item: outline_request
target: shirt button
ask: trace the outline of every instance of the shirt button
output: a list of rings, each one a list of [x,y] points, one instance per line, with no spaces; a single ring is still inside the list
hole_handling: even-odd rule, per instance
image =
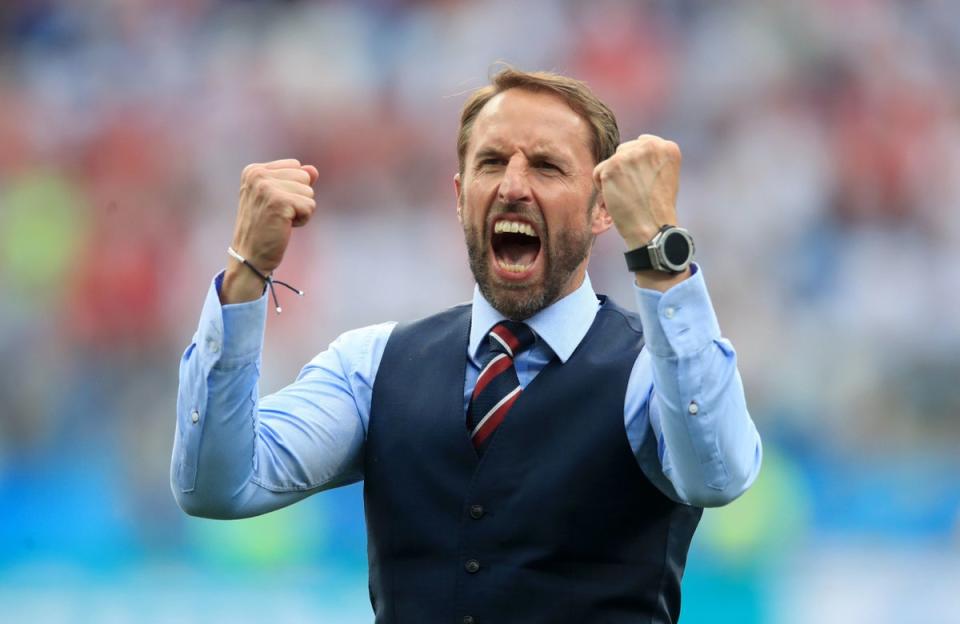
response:
[[[462,623],[465,624],[477,624],[477,621],[473,616],[467,615],[462,618]]]
[[[200,416],[198,410],[194,409],[191,413],[190,417],[191,421],[191,422],[195,424],[199,422]]]
[[[484,515],[485,511],[482,505],[472,505],[469,510],[469,514],[471,518],[476,519],[480,519]]]
[[[668,319],[672,319],[675,313],[675,308],[673,307],[667,307],[664,311],[664,316]]]
[[[215,354],[220,351],[220,346],[218,342],[211,339],[208,343],[208,348],[209,352]]]
[[[688,407],[688,413],[692,415],[694,415],[698,414],[699,410],[699,406],[698,405],[695,401],[691,401]]]
[[[474,559],[469,559],[465,564],[465,568],[467,572],[472,574],[477,572],[480,568],[480,563]]]

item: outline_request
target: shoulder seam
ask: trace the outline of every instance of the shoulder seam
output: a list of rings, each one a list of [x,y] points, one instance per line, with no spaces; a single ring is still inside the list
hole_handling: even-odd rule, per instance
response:
[[[599,313],[607,312],[615,314],[621,317],[626,323],[631,330],[638,334],[642,335],[644,332],[638,315],[634,313],[629,313],[621,308],[613,302],[608,300],[610,305],[602,306],[598,312]]]

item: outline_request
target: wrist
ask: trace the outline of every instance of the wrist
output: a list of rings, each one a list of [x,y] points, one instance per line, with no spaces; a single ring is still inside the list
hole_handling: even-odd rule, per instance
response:
[[[660,228],[651,229],[646,228],[642,229],[637,229],[626,234],[621,234],[628,250],[634,249],[648,245],[658,232]]]
[[[221,304],[226,305],[253,301],[262,297],[266,288],[265,282],[240,262],[231,257],[228,262],[223,278],[219,294]]]
[[[671,274],[653,270],[638,271],[634,273],[635,283],[637,287],[661,292],[665,292],[674,286],[689,278],[692,274],[691,270],[689,268],[679,273]]]
[[[688,270],[694,256],[695,248],[693,238],[687,230],[674,225],[665,225],[649,240],[624,253],[628,269],[640,277],[640,281],[654,283],[670,282],[670,280],[657,278],[657,272],[667,277],[674,277],[680,275],[689,275]]]
[[[304,295],[303,291],[283,281],[274,279],[269,272],[265,273],[259,270],[231,246],[226,249],[232,261],[227,270],[230,274],[230,282],[225,294],[221,294],[221,303],[236,303],[255,300],[264,294],[266,290],[270,291],[277,314],[282,311],[275,288],[275,284],[285,287],[300,296]],[[256,277],[262,287],[259,295],[254,296],[251,274]],[[249,273],[244,277],[244,268],[249,269]]]

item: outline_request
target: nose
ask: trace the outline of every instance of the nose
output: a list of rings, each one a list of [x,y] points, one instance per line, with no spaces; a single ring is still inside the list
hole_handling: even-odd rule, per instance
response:
[[[528,177],[528,165],[522,154],[516,154],[510,158],[505,168],[498,190],[498,199],[505,204],[529,202],[533,200]]]

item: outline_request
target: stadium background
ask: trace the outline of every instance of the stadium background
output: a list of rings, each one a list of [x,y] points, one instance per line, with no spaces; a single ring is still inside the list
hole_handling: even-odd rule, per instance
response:
[[[323,494],[275,515],[229,523],[188,518],[176,508],[167,484],[179,356],[192,335],[209,279],[226,261],[240,169],[248,162],[293,156],[319,166],[319,215],[297,234],[279,274],[309,293],[269,319],[263,390],[277,390],[340,331],[375,321],[412,318],[468,298],[471,286],[453,201],[455,122],[466,91],[482,85],[494,60],[570,73],[588,81],[617,111],[625,138],[649,131],[677,140],[685,152],[679,213],[698,238],[699,255],[726,335],[737,345],[750,406],[765,441],[765,469],[753,490],[728,508],[708,512],[694,543],[685,582],[684,623],[960,623],[960,389],[960,323],[957,319],[960,242],[960,3],[827,0],[804,2],[428,1],[288,2],[204,0],[6,0],[0,11],[0,622],[368,622],[364,532],[359,487]],[[597,289],[631,301],[617,236],[600,239],[590,274]]]

